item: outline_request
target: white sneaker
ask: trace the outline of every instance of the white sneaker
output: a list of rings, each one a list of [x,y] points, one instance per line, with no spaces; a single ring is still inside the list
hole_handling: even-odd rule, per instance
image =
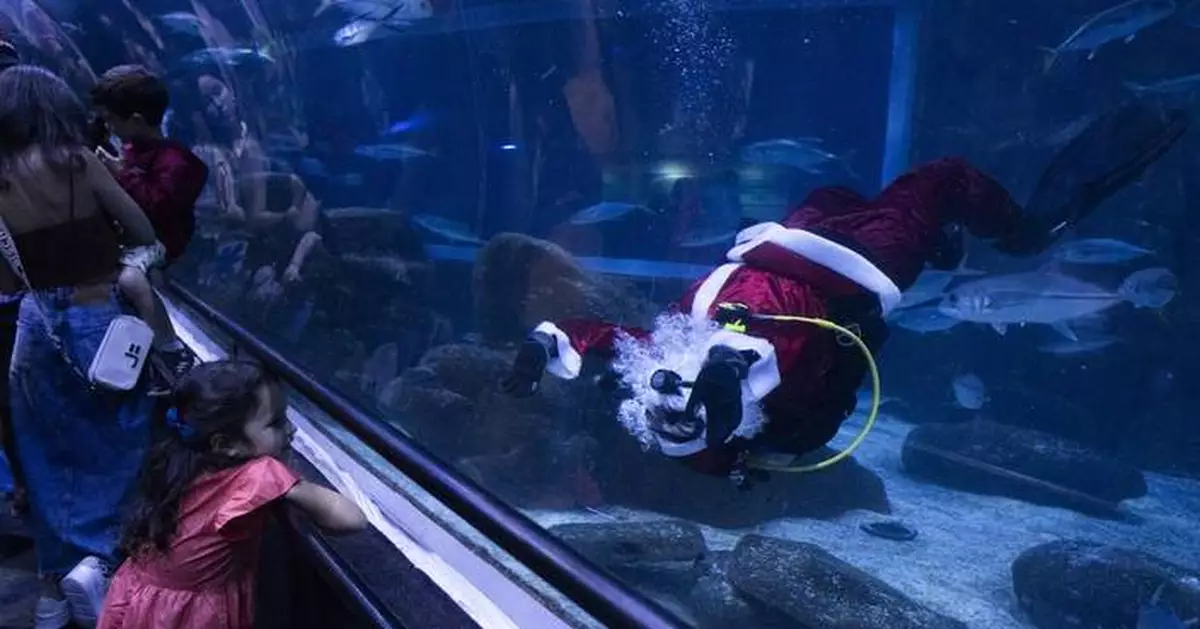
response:
[[[90,628],[96,626],[110,583],[110,578],[108,566],[95,556],[89,556],[78,563],[60,582],[60,588],[69,606],[71,619],[82,626]]]
[[[44,596],[38,599],[35,609],[35,620],[34,629],[61,629],[69,623],[71,619],[67,600],[56,600]]]

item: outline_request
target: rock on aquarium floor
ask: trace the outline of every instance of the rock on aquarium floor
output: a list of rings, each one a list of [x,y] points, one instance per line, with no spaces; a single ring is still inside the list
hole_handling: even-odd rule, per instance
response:
[[[912,475],[902,468],[902,445],[915,426],[882,414],[869,439],[855,454],[856,461],[883,479],[892,510],[890,516],[856,509],[827,520],[784,518],[737,530],[667,523],[639,526],[663,538],[644,543],[672,556],[614,557],[622,549],[638,548],[636,541],[589,540],[588,528],[563,525],[591,523],[611,532],[625,525],[674,519],[659,514],[613,506],[596,511],[527,511],[531,517],[599,561],[624,566],[617,572],[697,626],[777,627],[968,627],[982,629],[1139,628],[1138,614],[1153,603],[1186,621],[1200,613],[1200,482],[1145,473],[1146,495],[1121,502],[1122,519],[1093,517],[1076,510],[950,489]],[[868,534],[862,526],[893,519],[917,531],[915,539],[898,541]],[[760,575],[745,562],[765,557],[787,557],[789,576]],[[836,573],[867,584],[822,593],[820,580],[838,582]],[[848,421],[834,446],[847,444],[861,426],[861,417]],[[792,588],[798,600],[789,602],[780,588]],[[790,540],[799,544],[775,548],[775,540]]]

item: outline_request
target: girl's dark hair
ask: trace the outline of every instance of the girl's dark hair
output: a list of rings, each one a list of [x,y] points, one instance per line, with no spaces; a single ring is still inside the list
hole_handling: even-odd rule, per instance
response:
[[[197,365],[180,381],[175,391],[172,410],[174,418],[168,422],[165,435],[151,446],[141,472],[137,496],[121,542],[121,550],[131,557],[155,551],[166,551],[177,528],[180,503],[195,479],[204,473],[238,465],[245,460],[215,450],[213,445],[223,441],[225,445],[244,440],[244,426],[259,407],[258,391],[263,387],[277,389],[278,381],[257,364],[244,361],[216,361]]]
[[[0,175],[11,173],[20,161],[36,150],[51,167],[65,170],[69,167],[79,168],[78,152],[85,148],[88,119],[86,107],[63,80],[48,70],[35,66],[19,65],[0,72]]]

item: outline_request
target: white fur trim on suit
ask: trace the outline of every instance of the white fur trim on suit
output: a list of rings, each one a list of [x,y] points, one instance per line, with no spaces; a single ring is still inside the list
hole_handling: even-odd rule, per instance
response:
[[[567,379],[573,379],[579,376],[582,366],[582,357],[571,345],[569,337],[562,330],[552,323],[548,322],[543,322],[536,327],[534,331],[544,333],[551,336],[555,339],[558,356],[550,359],[546,370],[557,377]]]
[[[736,263],[728,263],[715,268],[702,283],[694,295],[691,311],[692,317],[698,320],[707,320],[709,310],[720,291],[733,273],[743,265]]]
[[[804,230],[786,228],[776,223],[763,223],[743,229],[735,239],[736,244],[727,254],[727,259],[733,262],[740,263],[747,252],[763,244],[773,244],[838,273],[877,295],[885,316],[901,301],[901,292],[894,282],[863,256],[845,246]]]

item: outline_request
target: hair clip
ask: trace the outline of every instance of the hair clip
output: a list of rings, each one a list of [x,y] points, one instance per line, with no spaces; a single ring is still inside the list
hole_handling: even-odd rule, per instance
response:
[[[168,426],[173,429],[182,440],[186,442],[192,441],[196,436],[196,430],[183,419],[178,411],[176,407],[171,407],[166,414],[166,421]]]

